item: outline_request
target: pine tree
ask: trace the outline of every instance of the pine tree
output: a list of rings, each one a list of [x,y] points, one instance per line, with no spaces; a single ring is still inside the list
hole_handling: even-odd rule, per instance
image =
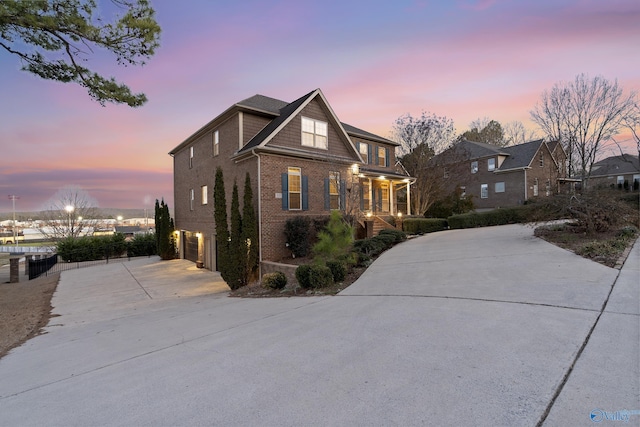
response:
[[[229,243],[229,253],[230,257],[229,276],[228,284],[232,290],[236,289],[247,283],[243,279],[246,263],[247,252],[246,248],[246,244],[242,238],[242,220],[239,208],[239,199],[237,183],[234,182],[232,193],[231,212],[231,239]]]
[[[173,234],[174,230],[173,220],[170,216],[168,205],[163,200],[159,203],[156,198],[155,212],[156,240],[157,253],[163,260],[167,260],[175,258],[175,242]]]
[[[253,206],[253,197],[250,176],[247,172],[245,182],[243,200],[242,225],[242,240],[247,244],[247,257],[243,279],[244,284],[248,283],[251,277],[257,269],[259,261],[259,252],[258,229],[257,216]]]
[[[162,229],[161,218],[161,214],[160,207],[158,199],[156,199],[155,204],[155,208],[154,219],[156,234],[155,232],[156,248],[156,254],[160,254],[160,237]]]
[[[229,267],[230,263],[229,252],[229,235],[227,219],[226,197],[225,194],[224,181],[222,169],[219,166],[216,170],[214,189],[214,215],[216,235],[218,270],[225,281],[229,284]]]

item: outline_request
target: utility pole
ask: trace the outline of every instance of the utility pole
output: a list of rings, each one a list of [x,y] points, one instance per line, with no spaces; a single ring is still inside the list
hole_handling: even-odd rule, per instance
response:
[[[16,246],[18,245],[17,241],[16,224],[16,222],[15,201],[20,198],[19,197],[15,195],[9,195],[8,198],[12,200],[13,210],[13,224],[12,228],[13,234],[13,241]]]

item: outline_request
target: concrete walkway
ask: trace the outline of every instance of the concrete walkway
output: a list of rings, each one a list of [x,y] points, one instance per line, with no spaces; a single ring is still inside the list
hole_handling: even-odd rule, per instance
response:
[[[629,416],[630,425],[640,425],[640,244],[636,244],[622,270],[606,268],[532,237],[532,229],[518,225],[436,233],[405,242],[382,255],[356,283],[338,296],[267,299],[239,299],[226,297],[226,287],[217,274],[197,269],[187,261],[160,262],[149,260],[64,272],[53,302],[55,316],[45,334],[33,339],[0,360],[0,426],[31,425],[328,425],[555,426],[590,425],[600,417],[604,426],[615,416]]]

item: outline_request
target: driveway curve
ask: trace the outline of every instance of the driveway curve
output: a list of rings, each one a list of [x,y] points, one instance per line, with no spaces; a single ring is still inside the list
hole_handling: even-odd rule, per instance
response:
[[[640,422],[639,388],[639,325],[638,284],[640,249],[637,244],[622,271],[598,265],[532,237],[532,229],[520,225],[436,233],[406,241],[379,257],[357,282],[337,296],[269,299],[228,298],[217,274],[194,269],[187,261],[156,262],[94,268],[64,273],[53,303],[56,314],[44,335],[35,338],[0,360],[0,425],[108,425],[341,426],[436,425],[479,426],[590,425],[593,419],[624,409],[633,422]]]

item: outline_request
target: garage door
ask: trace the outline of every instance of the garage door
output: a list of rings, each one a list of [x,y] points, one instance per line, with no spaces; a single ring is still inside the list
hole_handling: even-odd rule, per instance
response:
[[[198,238],[195,233],[185,232],[184,236],[185,247],[184,258],[194,262],[198,261]]]

